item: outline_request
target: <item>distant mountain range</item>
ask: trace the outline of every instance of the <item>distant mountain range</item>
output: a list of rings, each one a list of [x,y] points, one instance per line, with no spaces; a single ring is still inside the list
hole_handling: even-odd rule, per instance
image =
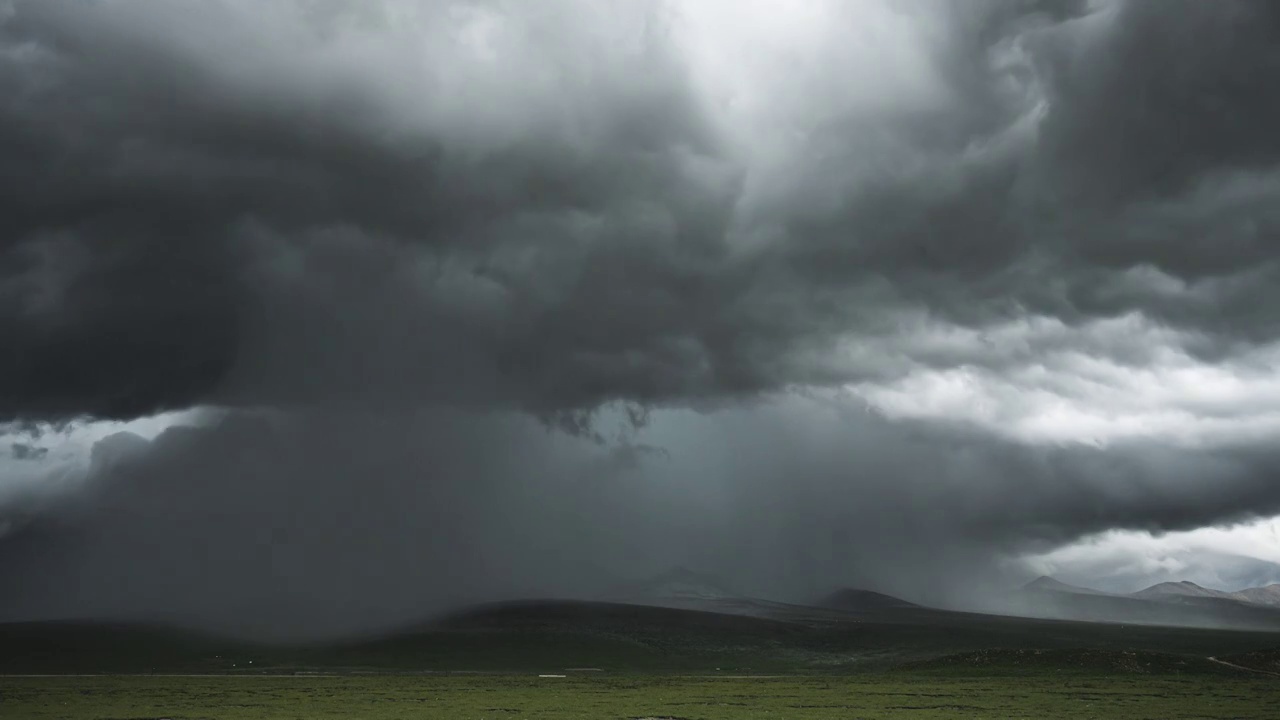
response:
[[[1094,589],[1067,584],[1050,577],[1040,577],[1025,585],[1020,591],[1009,595],[1001,611],[1016,615],[1097,622],[1272,630],[1280,630],[1280,584],[1232,592],[1210,589],[1188,581],[1163,582],[1131,594],[1109,593]]]
[[[1047,576],[1042,576],[1024,586],[1027,590],[1062,592],[1096,596],[1129,597],[1148,600],[1168,600],[1178,598],[1212,598],[1235,601],[1280,609],[1280,584],[1274,584],[1231,592],[1204,587],[1189,581],[1162,582],[1130,594],[1108,593],[1090,588],[1067,584]]]
[[[979,612],[1025,617],[1152,626],[1179,626],[1280,631],[1280,584],[1229,592],[1206,588],[1191,582],[1163,582],[1135,593],[1123,594],[1072,585],[1045,575],[1012,592],[1007,591],[983,604]],[[646,606],[699,611],[807,624],[842,622],[850,615],[910,619],[922,613],[939,611],[885,594],[860,588],[842,588],[804,604],[787,603],[742,594],[719,577],[679,566],[647,579],[620,585],[597,600],[634,606]]]

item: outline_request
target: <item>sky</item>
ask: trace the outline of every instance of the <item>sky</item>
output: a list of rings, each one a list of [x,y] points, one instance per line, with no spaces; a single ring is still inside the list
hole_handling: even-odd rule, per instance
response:
[[[1173,578],[1229,589],[1280,581],[1280,296],[1280,89],[1280,8],[1267,0],[750,0],[342,1],[0,0],[0,522],[0,620],[87,616],[162,619],[255,636],[314,637],[383,628],[473,601],[534,596],[590,597],[677,565],[715,574],[754,596],[801,601],[850,584],[940,605],[972,608],[1038,574],[1123,592]]]

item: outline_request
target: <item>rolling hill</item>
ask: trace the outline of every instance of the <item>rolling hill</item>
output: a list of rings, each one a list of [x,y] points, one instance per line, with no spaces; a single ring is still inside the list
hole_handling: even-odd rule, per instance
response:
[[[1274,607],[1280,607],[1280,584],[1273,584],[1262,587],[1250,588],[1233,593],[1236,598],[1256,604]]]
[[[842,588],[821,599],[818,604],[821,607],[856,612],[874,611],[895,608],[916,608],[920,606],[899,598],[878,592],[853,588]]]
[[[227,640],[165,627],[111,623],[24,623],[0,625],[0,674],[131,673],[266,674],[404,672],[563,672],[572,669],[621,673],[854,673],[953,665],[944,658],[1034,657],[1044,665],[1053,657],[1094,658],[1108,669],[1135,653],[1169,671],[1190,672],[1211,663],[1217,672],[1226,667],[1205,658],[1247,657],[1259,668],[1280,649],[1280,633],[1054,620],[957,612],[917,606],[874,593],[842,591],[835,598],[857,600],[855,610],[781,605],[790,613],[769,617],[660,606],[566,600],[536,600],[471,606],[432,621],[377,636],[302,645],[268,645]]]
[[[1131,594],[1132,597],[1147,599],[1167,599],[1176,597],[1205,598],[1215,598],[1233,600],[1238,599],[1234,593],[1206,588],[1189,581],[1160,583]]]
[[[895,668],[940,669],[1016,664],[1049,664],[1069,657],[1071,667],[1095,662],[1107,667],[1158,667],[1168,671],[1250,672],[1271,668],[1280,649],[1280,609],[1188,583],[1167,583],[1130,595],[1109,594],[1043,577],[1009,594],[1004,615],[934,609],[871,590],[844,587],[807,606],[737,596],[715,577],[677,568],[649,580],[619,588],[611,601],[542,599],[475,605],[378,635],[294,645],[245,642],[159,625],[100,622],[22,623],[0,624],[0,674],[131,673],[213,673],[518,672],[586,668],[610,672],[760,673],[881,671]]]

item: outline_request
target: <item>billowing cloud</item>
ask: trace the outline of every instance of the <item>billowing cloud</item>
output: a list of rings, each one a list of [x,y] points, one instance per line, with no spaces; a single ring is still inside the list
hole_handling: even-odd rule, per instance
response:
[[[948,325],[984,329],[1028,315],[1074,324],[1135,313],[1197,333],[1264,341],[1271,320],[1245,297],[1270,282],[1264,242],[1274,226],[1266,90],[1270,7],[1243,2],[1179,13],[1150,4],[1017,3],[762,7],[722,26],[706,8],[645,3],[554,3],[537,10],[507,4],[281,3],[269,9],[232,0],[179,11],[126,0],[97,3],[13,2],[2,27],[3,145],[10,162],[4,182],[6,333],[22,351],[7,362],[5,412],[13,417],[130,416],[199,403],[474,403],[550,411],[582,409],[612,400],[677,403],[892,375],[900,325],[922,314]],[[1183,31],[1197,34],[1196,53],[1175,54],[1161,43]],[[839,340],[871,345],[875,359],[837,357]],[[758,66],[734,64],[745,44],[767,39]],[[1171,150],[1184,134],[1197,141],[1185,154]]]
[[[728,505],[708,512],[701,547],[752,547],[809,570],[741,570],[744,580],[790,593],[834,575],[927,594],[937,546],[955,546],[967,571],[1107,529],[1185,529],[1280,511],[1269,441],[1280,413],[1275,390],[1280,159],[1276,136],[1279,11],[1269,2],[737,2],[382,2],[221,0],[184,8],[135,0],[10,0],[0,3],[0,157],[0,421],[15,427],[138,419],[204,405],[229,414],[220,424],[143,439],[101,439],[83,485],[4,542],[10,573],[107,571],[171,533],[232,570],[293,502],[310,521],[283,532],[296,540],[242,577],[293,576],[315,588],[316,557],[391,557],[418,547],[478,547],[481,559],[433,549],[423,578],[525,557],[513,529],[529,537],[616,537],[581,567],[666,557],[657,518],[690,519],[702,466]],[[547,569],[520,587],[499,588],[480,570],[438,594],[407,580],[399,600],[590,586]],[[164,588],[102,601],[208,614],[255,598],[210,594],[207,607],[190,605],[185,574]],[[573,485],[569,516],[555,516],[551,477],[593,478],[608,491]],[[361,540],[327,517],[362,497],[377,507],[347,525],[383,529]],[[827,439],[805,452],[765,443],[789,423]],[[618,526],[589,521],[614,503],[635,508]],[[516,496],[538,509],[518,523],[503,514]],[[876,410],[851,425],[828,417],[825,403],[855,414]],[[542,472],[519,471],[494,458],[508,451]],[[623,417],[622,441],[598,423]],[[200,514],[222,506],[225,527]]]

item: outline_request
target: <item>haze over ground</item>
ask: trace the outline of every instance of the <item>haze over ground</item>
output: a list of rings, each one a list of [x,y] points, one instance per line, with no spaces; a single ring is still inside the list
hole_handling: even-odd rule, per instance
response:
[[[1280,7],[1265,0],[1081,2],[425,2],[0,0],[0,453],[0,620],[95,615],[174,618],[237,631],[310,637],[392,624],[470,600],[591,594],[679,564],[714,573],[757,596],[798,600],[846,584],[931,603],[981,606],[988,594],[1042,573],[1126,592],[1168,578],[1232,589],[1278,581],[1280,359],[1280,134]]]

